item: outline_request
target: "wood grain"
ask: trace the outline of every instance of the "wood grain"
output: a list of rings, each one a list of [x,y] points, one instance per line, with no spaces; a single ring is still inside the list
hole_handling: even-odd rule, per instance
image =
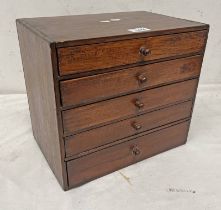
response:
[[[69,106],[76,106],[106,99],[123,94],[135,92],[160,85],[195,77],[199,77],[202,61],[202,56],[193,56],[195,57],[190,57],[163,62],[131,68],[121,70],[108,73],[68,80],[62,81],[60,83],[61,94],[62,104],[64,107]],[[145,77],[147,81],[141,82],[139,79],[140,76]]]
[[[182,144],[186,142],[200,71],[208,34],[209,25],[141,11],[90,15],[83,15],[56,17],[26,18],[17,20],[17,25],[32,125],[34,136],[51,168],[64,190],[69,189],[126,166]],[[134,33],[127,29],[145,27],[151,30],[139,33]],[[116,18],[120,21],[111,21]]]
[[[107,68],[146,61],[169,57],[174,56],[183,55],[196,52],[202,52],[204,48],[206,39],[207,32],[208,31],[205,30],[201,31],[176,34],[136,39],[105,43],[89,45],[85,45],[66,48],[58,48],[59,69],[60,75],[65,75],[98,69]],[[145,47],[151,51],[151,54],[144,56],[140,53],[140,47]]]
[[[190,99],[194,96],[197,84],[197,79],[182,82],[153,89],[134,94],[96,103],[73,109],[63,111],[63,118],[64,134],[65,136],[70,135],[78,131],[78,132],[113,122],[117,120],[128,118],[145,112],[181,101]],[[142,102],[144,106],[142,108],[138,108],[135,104],[136,100]]]
[[[185,143],[189,127],[189,121],[155,132],[136,138],[124,143],[111,147],[71,161],[67,162],[68,178],[70,187],[78,186],[79,185],[111,172],[118,170],[121,168],[142,160]]]
[[[183,103],[165,108],[145,114],[115,123],[104,126],[84,132],[65,138],[66,157],[68,157],[97,147],[126,137],[131,136],[144,131],[152,129],[159,126],[186,118],[190,117],[192,106],[192,101],[188,101]],[[142,126],[137,130],[133,126],[134,124]]]
[[[54,82],[52,64],[51,49],[50,44],[29,30],[19,21],[17,21],[17,26],[19,38],[19,42],[21,51],[23,67],[28,98],[29,107],[31,118],[33,134],[37,142],[47,161],[59,182],[64,189],[65,187],[66,171],[64,171],[64,157],[61,156],[61,148],[59,136],[57,113]]]
[[[151,36],[193,31],[199,30],[208,29],[208,25],[202,23],[180,19],[144,11],[138,11],[134,12],[125,12],[97,14],[74,15],[54,17],[49,17],[27,18],[22,19],[22,22],[34,30],[36,34],[41,37],[55,43],[57,47],[63,47],[87,44],[97,43],[116,40],[128,39]],[[142,26],[151,29],[150,31],[139,33],[135,33],[128,31],[128,29],[140,27]],[[119,18],[121,21],[112,21],[107,23],[99,22],[103,20],[109,20],[113,18]]]

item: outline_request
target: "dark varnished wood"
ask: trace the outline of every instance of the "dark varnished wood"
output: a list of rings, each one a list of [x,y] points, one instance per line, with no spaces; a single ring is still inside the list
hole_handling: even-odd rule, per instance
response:
[[[32,29],[37,34],[43,38],[51,42],[55,42],[58,47],[64,47],[76,45],[96,43],[126,39],[151,36],[193,31],[199,30],[208,29],[208,25],[202,23],[180,19],[158,14],[156,14],[144,11],[136,11],[134,12],[124,12],[100,14],[75,15],[69,16],[51,17],[29,18],[22,19],[23,23]],[[129,29],[138,27],[145,27],[151,29],[150,31],[139,33],[133,33],[127,30]],[[99,22],[103,20],[108,20],[112,18],[120,18],[121,21],[105,23]]]
[[[128,64],[136,63],[163,58],[170,57],[176,55],[183,55],[187,54],[192,53],[202,52],[205,45],[207,30],[202,31],[176,34],[136,39],[105,43],[89,45],[85,45],[58,49],[59,67],[60,75],[64,75],[76,73],[98,69],[107,68]],[[145,56],[139,52],[141,47],[144,47],[150,50],[149,54]]]
[[[67,166],[68,174],[69,185],[73,187],[89,181],[113,171],[119,170],[121,168],[142,160],[151,156],[183,144],[186,142],[187,132],[188,132],[189,122],[183,123],[155,132],[133,139],[122,144],[107,148],[102,150],[74,160],[67,162]]]
[[[65,136],[70,135],[78,131],[80,131],[109,123],[117,120],[126,118],[142,113],[164,106],[174,103],[178,101],[182,101],[190,99],[194,97],[195,92],[197,84],[197,79],[187,81],[161,87],[126,96],[121,97],[89,105],[84,106],[77,108],[63,111],[63,118],[64,134]],[[137,101],[144,104],[142,108],[136,106]]]
[[[191,118],[196,91],[209,28],[207,24],[199,23],[146,12],[122,12],[105,14],[58,17],[27,18],[18,20],[17,25],[29,103],[33,132],[34,136],[54,173],[62,187],[66,190],[151,156],[185,143]],[[127,29],[145,27],[151,29],[145,32],[133,33]],[[116,21],[110,19],[121,19]]]
[[[17,21],[17,26],[23,66],[30,113],[31,117],[32,126],[33,134],[37,142],[47,161],[59,182],[64,189],[67,189],[67,184],[66,169],[64,163],[64,157],[61,153],[62,144],[61,144],[59,136],[58,123],[56,102],[55,93],[55,88],[53,78],[54,78],[52,66],[52,55],[51,48],[50,44],[45,41],[35,34],[30,32],[20,21]]]
[[[178,81],[199,76],[201,67],[202,60],[202,56],[195,56],[191,57],[179,59],[147,65],[132,68],[124,69],[120,71],[103,74],[96,75],[88,77],[84,77],[76,79],[61,81],[60,83],[62,104],[64,107],[73,105],[76,106],[82,104],[86,104],[90,102],[99,101],[122,94],[126,94],[134,92],[159,85],[166,84],[171,82]]]
[[[160,62],[163,62],[172,60],[179,59],[196,56],[204,56],[204,53],[202,52],[200,53],[192,53],[184,55],[172,56],[173,57],[162,58],[155,60],[145,61],[137,63],[130,64],[108,68],[102,69],[98,69],[91,71],[83,72],[61,76],[59,74],[58,79],[58,80],[62,81],[66,80],[73,79],[90,76],[107,73],[115,71],[119,71],[125,69],[136,67],[141,67],[145,65],[148,65]]]
[[[170,123],[154,128],[150,130],[145,131],[140,133],[138,133],[135,135],[131,136],[108,143],[109,144],[102,145],[98,147],[85,151],[81,153],[79,153],[75,155],[68,157],[65,158],[65,161],[68,161],[80,158],[82,157],[93,153],[107,148],[110,147],[126,142],[133,138],[137,138],[141,136],[143,136],[150,133],[158,131],[162,129],[170,127],[186,121],[190,120],[189,118],[185,118],[185,119],[180,120]]]
[[[188,101],[183,103],[165,108],[145,114],[115,123],[104,126],[84,132],[65,138],[66,157],[72,156],[82,152],[111,142],[120,139],[148,130],[152,129],[159,126],[186,118],[190,117],[192,105],[192,101]]]

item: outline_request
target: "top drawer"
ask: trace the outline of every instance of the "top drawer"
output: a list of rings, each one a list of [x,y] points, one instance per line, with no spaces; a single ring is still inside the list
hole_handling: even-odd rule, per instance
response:
[[[127,40],[97,44],[85,45],[72,47],[62,48],[58,48],[58,54],[59,72],[61,76],[71,74],[89,71],[97,69],[107,68],[146,61],[175,56],[183,55],[192,53],[203,52],[207,35],[206,29],[201,31],[160,36]]]

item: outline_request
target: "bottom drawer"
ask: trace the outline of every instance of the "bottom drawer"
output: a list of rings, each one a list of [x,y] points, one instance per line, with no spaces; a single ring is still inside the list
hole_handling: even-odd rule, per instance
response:
[[[189,125],[189,121],[187,121],[182,123],[153,132],[114,146],[101,150],[80,158],[72,160],[67,162],[67,169],[68,173],[69,187],[74,187],[114,171],[139,161],[157,154],[180,145],[184,144],[186,141]]]

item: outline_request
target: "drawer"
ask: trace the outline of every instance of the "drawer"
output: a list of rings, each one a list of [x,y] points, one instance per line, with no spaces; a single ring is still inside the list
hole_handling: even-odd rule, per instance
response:
[[[165,108],[145,114],[125,120],[112,124],[107,125],[102,127],[77,134],[73,136],[68,137],[65,139],[65,143],[66,157],[68,157],[97,147],[132,135],[148,130],[176,121],[186,118],[190,117],[192,105],[192,101],[188,101],[183,103]]]
[[[114,121],[119,120],[125,119],[136,115],[157,109],[175,103],[179,101],[184,101],[190,99],[194,97],[198,81],[197,79],[187,81],[169,85],[144,91],[138,93],[125,96],[96,103],[68,110],[62,112],[63,118],[64,135],[66,136],[81,131],[93,128],[97,126],[105,125]]]
[[[145,38],[134,39],[103,43],[62,48],[57,48],[59,70],[60,76],[65,75],[89,71],[97,69],[109,68],[111,67],[142,62],[147,61],[164,58],[189,54],[194,53],[202,53],[206,42],[207,30],[200,31],[159,36],[156,36]]]
[[[129,165],[167,150],[183,144],[186,142],[187,132],[188,134],[189,121],[183,123],[172,126],[137,138],[102,150],[96,152],[71,161],[67,162],[67,166],[69,185],[72,186],[76,186],[104,175],[111,172],[115,171]]]
[[[61,94],[62,104],[64,107],[67,106],[85,104],[109,98],[127,93],[131,93],[147,88],[163,84],[195,77],[199,76],[201,67],[202,60],[202,56],[194,56],[194,57],[178,59],[174,60],[147,65],[138,67],[130,68],[124,70],[118,71],[86,77],[75,79],[67,80],[60,83]]]

